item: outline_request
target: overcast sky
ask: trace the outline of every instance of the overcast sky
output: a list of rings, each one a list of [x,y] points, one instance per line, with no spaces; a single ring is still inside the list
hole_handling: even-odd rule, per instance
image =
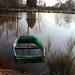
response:
[[[44,2],[45,2],[47,6],[51,6],[55,5],[56,2],[57,4],[57,0],[44,0]]]
[[[45,2],[47,6],[52,6],[56,4],[56,2],[57,4],[59,0],[44,0],[44,2]],[[60,0],[64,2],[63,3],[67,0]]]
[[[56,0],[43,0],[46,4],[46,6],[51,6],[55,5],[58,1]],[[63,0],[64,3],[66,0]],[[23,0],[25,1],[27,0]]]

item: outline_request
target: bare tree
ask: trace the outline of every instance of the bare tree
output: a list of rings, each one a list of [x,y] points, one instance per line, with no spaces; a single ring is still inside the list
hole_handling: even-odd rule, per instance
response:
[[[57,0],[59,4],[58,7],[60,7],[63,1],[64,0]]]
[[[40,7],[43,6],[44,0],[38,0],[38,11],[40,11]]]
[[[38,5],[41,6],[43,5],[44,1],[45,0],[38,0]]]
[[[70,10],[71,10],[73,5],[74,5],[74,0],[67,0],[66,3],[67,8]]]

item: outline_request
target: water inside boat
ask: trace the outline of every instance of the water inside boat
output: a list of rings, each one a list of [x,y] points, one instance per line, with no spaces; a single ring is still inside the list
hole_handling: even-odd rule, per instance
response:
[[[16,55],[19,56],[41,56],[42,55],[42,51],[40,47],[41,46],[39,46],[34,43],[18,43],[15,47]]]

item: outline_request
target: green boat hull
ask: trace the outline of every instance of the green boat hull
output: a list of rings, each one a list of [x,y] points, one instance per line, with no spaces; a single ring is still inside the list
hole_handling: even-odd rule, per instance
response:
[[[16,59],[18,60],[18,59],[40,59],[45,57],[45,50],[40,40],[38,38],[32,35],[23,35],[17,38],[16,40],[14,41],[14,44],[13,44],[13,52],[14,52],[14,55]],[[25,56],[20,56],[16,54],[16,48],[15,48],[18,43],[18,42],[20,38],[30,38],[31,40],[29,41],[34,43],[33,41],[35,40],[35,42],[38,46],[40,46],[40,49],[41,49],[42,53],[41,55],[38,56],[38,55],[33,56],[33,55],[29,55],[29,56],[28,55],[27,56],[25,55]],[[25,42],[22,40],[22,42]],[[26,43],[28,40],[26,40]],[[31,39],[31,38],[33,38]],[[32,40],[33,39],[33,40]],[[34,47],[35,48],[35,47]],[[32,48],[33,49],[33,48]]]

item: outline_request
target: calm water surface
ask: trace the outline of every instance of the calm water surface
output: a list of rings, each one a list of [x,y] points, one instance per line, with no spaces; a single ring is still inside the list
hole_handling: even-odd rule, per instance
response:
[[[67,42],[71,36],[74,37],[75,37],[75,16],[74,14],[70,14],[56,13],[24,13],[20,12],[22,13],[0,13],[0,53],[3,53],[9,60],[10,61],[14,64],[15,64],[14,60],[13,59],[13,55],[14,57],[12,49],[14,40],[19,36],[22,35],[33,35],[37,37],[42,43],[44,46],[45,48],[46,46],[46,49],[50,43],[51,47],[50,45],[50,50],[54,51],[53,52],[57,50],[57,52],[60,48],[60,51],[65,53],[66,51],[66,50],[65,46]],[[28,63],[24,64],[20,67],[25,68],[26,68],[29,73],[33,75],[40,75],[41,72],[46,71],[45,63],[40,63],[40,62],[38,63]],[[47,56],[49,55],[49,53],[47,54],[45,55]],[[47,52],[48,48],[46,51],[46,54]],[[73,51],[75,52],[74,49]]]

